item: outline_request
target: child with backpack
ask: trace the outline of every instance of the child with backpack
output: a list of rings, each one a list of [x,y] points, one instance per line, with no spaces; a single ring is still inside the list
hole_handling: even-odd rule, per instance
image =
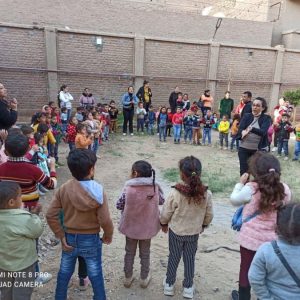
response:
[[[159,139],[161,143],[163,141],[166,142],[166,132],[167,120],[167,116],[166,107],[163,106],[161,109],[160,113],[158,117],[159,135]]]
[[[290,203],[283,207],[278,211],[276,231],[278,235],[278,240],[263,244],[256,253],[251,265],[249,273],[249,280],[256,295],[259,299],[286,299],[295,300],[299,299],[300,291],[300,266],[299,262],[300,244],[300,203]]]
[[[124,280],[124,286],[129,288],[134,280],[133,271],[133,267],[136,250],[139,244],[139,248],[141,261],[140,284],[141,288],[147,288],[151,279],[150,264],[150,249],[151,239],[158,233],[161,228],[159,220],[159,206],[164,203],[163,193],[160,187],[155,181],[155,172],[147,161],[137,161],[132,165],[131,175],[131,179],[126,182],[121,195],[116,205],[117,209],[122,211],[119,227],[119,231],[126,236],[126,240],[124,264],[125,279]]]
[[[179,161],[179,171],[182,182],[175,185],[167,198],[162,210],[160,221],[164,232],[167,232],[169,226],[169,254],[166,278],[164,281],[164,295],[173,296],[177,269],[182,255],[184,264],[183,298],[193,299],[194,291],[194,280],[195,258],[198,242],[199,235],[211,222],[213,218],[212,199],[212,193],[202,184],[201,180],[202,166],[200,161],[193,156],[189,156]]]
[[[239,239],[241,260],[239,278],[239,290],[232,291],[232,300],[250,300],[251,296],[251,288],[248,276],[248,272],[252,261],[258,248],[264,243],[276,239],[276,230],[275,232],[277,214],[278,210],[291,199],[291,192],[288,186],[280,181],[281,170],[279,160],[269,153],[257,152],[249,159],[249,166],[250,174],[246,173],[241,176],[240,183],[236,184],[230,198],[233,205],[238,206],[244,205],[242,214],[243,220],[247,219],[242,225],[239,235]],[[248,182],[250,175],[252,175],[253,179]]]

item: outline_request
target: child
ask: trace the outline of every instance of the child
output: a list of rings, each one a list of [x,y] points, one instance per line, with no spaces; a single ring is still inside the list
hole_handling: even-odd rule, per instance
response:
[[[63,166],[63,164],[59,162],[58,152],[58,148],[63,134],[61,126],[58,123],[57,116],[53,115],[51,119],[51,129],[56,142],[51,148],[51,156],[54,157],[56,162],[57,166]]]
[[[34,133],[38,132],[44,135],[44,145],[48,145],[48,141],[51,145],[55,145],[56,141],[53,135],[52,131],[47,124],[47,118],[46,114],[41,113],[39,117],[37,117],[37,119],[34,126],[33,125]]]
[[[179,92],[178,95],[178,97],[176,101],[176,108],[181,108],[181,112],[184,106],[183,96],[181,92]]]
[[[192,137],[194,146],[195,145],[201,145],[200,141],[201,135],[200,129],[201,117],[201,110],[198,109],[196,113],[193,116],[193,124],[192,129],[193,135]]]
[[[33,290],[35,278],[36,263],[38,259],[36,248],[36,239],[41,236],[43,229],[43,224],[38,215],[41,210],[41,206],[38,206],[31,210],[31,213],[22,209],[21,190],[20,186],[14,182],[6,182],[4,181],[0,183],[0,225],[1,229],[0,234],[1,243],[0,252],[1,285],[0,290],[1,299],[15,299],[30,300]],[[18,275],[10,276],[16,272],[23,275]]]
[[[220,123],[218,128],[219,132],[220,148],[220,149],[227,150],[228,148],[228,137],[229,133],[230,123],[228,120],[227,115],[224,115],[221,122]],[[224,139],[225,141],[225,147],[223,147],[224,143]]]
[[[188,111],[190,108],[190,100],[188,98],[188,94],[185,93],[183,96],[183,103],[184,103],[183,107],[183,111]]]
[[[115,133],[113,132],[117,132],[117,124],[118,110],[116,106],[116,104],[114,100],[111,100],[110,103],[109,107],[110,123],[110,132]]]
[[[138,105],[136,112],[137,116],[137,131],[138,133],[140,128],[142,133],[143,135],[144,133],[144,129],[145,117],[147,113],[145,109],[143,107],[143,102],[140,102]]]
[[[190,108],[193,113],[196,113],[197,112],[199,108],[197,104],[197,101],[194,101],[191,106],[191,108]]]
[[[176,113],[173,115],[172,120],[174,135],[174,144],[180,144],[181,129],[182,127],[183,121],[183,117],[182,110],[179,106],[178,108],[177,106]]]
[[[66,136],[66,140],[69,146],[70,151],[74,149],[75,149],[75,142],[77,131],[76,132],[76,127],[78,123],[76,117],[72,117],[69,122],[68,127],[67,125]]]
[[[101,136],[102,132],[101,130],[102,126],[102,122],[100,122],[99,113],[96,111],[92,113],[93,119],[93,121],[95,125],[95,129],[97,129],[97,131],[98,132],[94,133],[94,141],[92,147],[92,151],[96,154],[97,158],[99,158],[101,157],[97,155],[97,152],[99,148],[101,140]]]
[[[101,113],[101,117],[100,119],[102,123],[103,121],[103,140],[107,141],[109,140],[109,136],[110,120],[109,110],[109,106],[108,104],[104,104],[103,106],[104,108],[103,112]]]
[[[214,125],[213,123],[212,129],[217,130],[218,130],[219,125],[219,121],[218,116],[216,113],[213,113]]]
[[[27,125],[22,125],[21,128],[22,133],[28,138],[29,144],[30,149],[35,145],[34,132],[33,128],[31,126]]]
[[[300,244],[300,203],[292,203],[283,207],[278,211],[277,222],[277,227],[276,231],[278,235],[278,240],[276,241],[265,243],[259,248],[252,262],[249,273],[249,280],[256,295],[259,299],[299,299],[300,291],[299,293],[300,285],[296,283],[291,274],[283,264],[275,250],[277,247],[290,267],[298,278],[300,281],[300,266],[299,262]]]
[[[148,134],[154,135],[154,131],[155,117],[154,109],[152,105],[151,106],[150,104],[147,118],[148,126]]]
[[[230,150],[233,151],[234,145],[235,143],[236,145],[236,149],[238,152],[239,146],[239,140],[237,138],[238,128],[240,120],[240,115],[238,114],[234,114],[233,119],[233,120],[231,128],[231,139]]]
[[[162,212],[160,217],[160,221],[163,227],[163,231],[167,232],[169,226],[169,257],[166,278],[164,281],[164,295],[173,296],[177,269],[182,255],[184,264],[183,298],[193,299],[194,289],[193,279],[194,279],[195,258],[199,236],[203,231],[211,222],[213,218],[212,199],[212,193],[202,184],[201,179],[202,168],[201,163],[198,159],[192,156],[189,156],[179,161],[179,166],[180,176],[183,182],[176,184],[170,193],[163,207]]]
[[[203,138],[202,143],[205,147],[206,141],[206,136],[208,139],[208,146],[211,146],[211,134],[212,126],[214,123],[214,119],[210,110],[207,110],[207,112],[205,116],[203,117],[202,122],[204,124],[203,129]]]
[[[291,192],[288,186],[280,181],[281,168],[278,159],[270,154],[261,152],[258,152],[250,158],[249,163],[250,174],[255,178],[249,182],[249,174],[246,173],[241,176],[240,183],[237,183],[231,195],[231,203],[236,206],[244,205],[243,213],[243,219],[255,214],[250,220],[243,223],[239,235],[239,239],[241,258],[239,281],[239,291],[232,291],[232,300],[245,299],[250,299],[251,295],[250,292],[251,288],[248,278],[248,272],[254,256],[258,248],[265,242],[269,242],[276,239],[275,225],[276,225],[277,212],[280,207],[290,201],[291,197]]]
[[[84,108],[82,107],[77,107],[76,110],[77,111],[75,115],[76,118],[78,122],[82,122],[84,118],[83,114]]]
[[[172,121],[173,115],[172,110],[171,108],[167,108],[167,117],[168,115],[167,122],[167,136],[170,137],[171,137],[171,130],[173,126]]]
[[[183,120],[184,128],[184,142],[186,145],[187,139],[188,139],[191,145],[192,143],[192,136],[193,118],[193,114],[191,110],[188,110],[186,115]]]
[[[87,266],[87,272],[93,288],[94,294],[94,299],[106,299],[102,269],[101,254],[102,243],[106,244],[110,244],[112,240],[113,230],[113,224],[110,216],[106,194],[104,192],[102,185],[93,180],[97,158],[93,152],[87,149],[76,149],[70,152],[67,160],[69,168],[72,174],[73,178],[61,186],[55,195],[46,214],[46,218],[49,226],[57,238],[61,239],[62,249],[62,253],[60,269],[58,273],[55,299],[67,299],[68,284],[74,270],[78,255],[83,257]],[[62,227],[59,218],[62,209],[64,216],[65,231]],[[99,234],[102,226],[104,233],[101,241]]]
[[[161,109],[160,113],[158,117],[159,135],[159,139],[161,143],[163,137],[163,141],[166,142],[166,133],[167,115],[166,108],[164,105]]]
[[[126,182],[120,198],[117,203],[116,208],[122,211],[119,227],[119,231],[126,236],[126,240],[124,264],[125,277],[124,282],[124,286],[129,288],[134,280],[133,273],[133,267],[136,250],[139,244],[139,248],[141,261],[140,284],[142,288],[147,288],[151,279],[150,266],[150,249],[151,239],[160,231],[159,212],[159,206],[164,203],[163,193],[159,185],[155,181],[155,172],[147,161],[137,161],[132,165],[131,175],[131,179]]]
[[[300,124],[299,124],[295,127],[294,131],[296,138],[295,145],[294,156],[293,161],[298,161],[300,153]]]
[[[157,125],[157,135],[159,135],[159,130],[158,117],[160,113],[162,106],[159,106],[157,112],[156,110],[155,114]]]
[[[68,118],[67,109],[68,108],[64,107],[62,108],[61,109],[61,113],[60,117],[62,125],[63,132],[65,133],[68,123]]]
[[[288,146],[288,142],[290,137],[290,133],[294,130],[290,122],[289,121],[290,116],[286,113],[285,112],[282,116],[280,123],[275,123],[275,126],[274,131],[278,133],[277,137],[278,147],[278,156],[276,157],[281,157],[281,154],[283,150],[285,156],[284,160],[288,160],[288,153],[289,155]]]
[[[37,165],[43,172],[46,176],[50,176],[50,174],[48,166],[48,162],[47,151],[45,147],[44,146],[43,135],[39,133],[36,133],[34,134],[35,144],[38,145],[37,160],[38,164]]]
[[[86,125],[82,123],[78,123],[76,127],[76,132],[77,132],[75,140],[75,148],[84,149],[86,149],[92,144],[93,140],[93,136],[90,134],[88,134]]]

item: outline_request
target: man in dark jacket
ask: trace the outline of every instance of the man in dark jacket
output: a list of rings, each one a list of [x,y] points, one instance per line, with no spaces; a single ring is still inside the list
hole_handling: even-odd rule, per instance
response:
[[[15,124],[17,120],[17,103],[16,99],[13,99],[13,100],[9,102],[4,99],[7,95],[7,91],[2,83],[0,83],[0,130],[7,130]]]
[[[244,115],[244,114],[248,113],[252,113],[252,93],[250,91],[246,91],[245,93],[244,91],[242,98],[245,105],[243,108],[242,112],[241,113],[241,119]]]
[[[136,95],[139,99],[144,105],[144,107],[148,113],[149,110],[149,106],[151,105],[152,92],[151,89],[147,80],[144,80],[143,85],[144,86],[140,87]]]
[[[171,110],[173,114],[177,111],[176,110],[177,102],[179,91],[180,93],[179,88],[180,87],[176,86],[174,91],[170,94],[169,98],[169,102]]]

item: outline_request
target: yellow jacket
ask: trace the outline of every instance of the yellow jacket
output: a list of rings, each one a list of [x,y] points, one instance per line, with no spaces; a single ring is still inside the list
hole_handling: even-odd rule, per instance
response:
[[[219,125],[218,129],[220,133],[229,133],[230,124],[229,121],[221,121]]]
[[[297,124],[295,128],[296,141],[300,141],[300,124]]]
[[[48,144],[48,140],[52,145],[56,144],[56,140],[50,128],[45,135],[44,138],[44,145],[47,145]],[[34,133],[38,132],[37,131],[38,125],[40,124],[37,124],[33,126]]]

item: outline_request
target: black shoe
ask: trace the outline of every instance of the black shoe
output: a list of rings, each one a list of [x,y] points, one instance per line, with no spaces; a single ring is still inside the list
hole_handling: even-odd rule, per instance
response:
[[[231,294],[231,299],[234,300],[239,300],[239,292],[237,290],[233,290]]]

